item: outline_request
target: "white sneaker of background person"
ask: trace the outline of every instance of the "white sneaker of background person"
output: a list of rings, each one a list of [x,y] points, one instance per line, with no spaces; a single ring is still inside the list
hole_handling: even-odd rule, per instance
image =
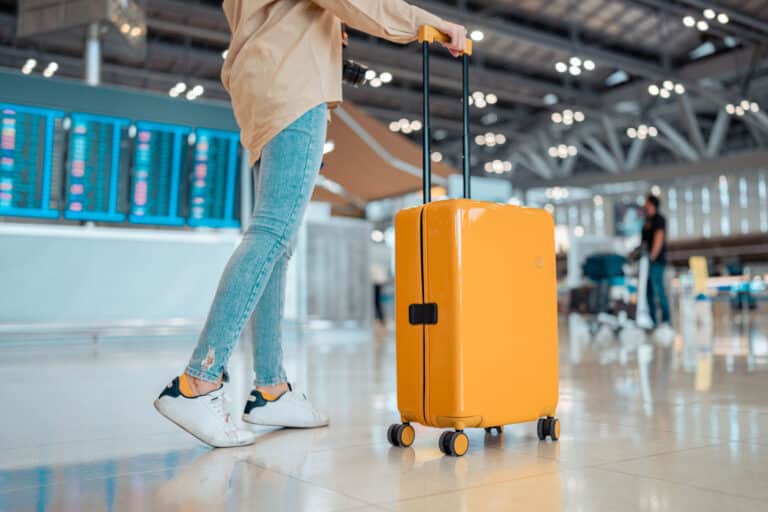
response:
[[[208,393],[193,397],[187,396],[181,392],[179,378],[177,376],[162,392],[154,403],[155,408],[165,417],[201,441],[213,447],[218,448],[242,446],[252,444],[256,439],[256,435],[248,430],[239,429],[229,409],[230,400],[224,392],[224,382],[216,389]]]
[[[258,390],[252,390],[246,404],[242,418],[244,422],[255,425],[275,427],[304,428],[313,428],[326,426],[330,423],[327,416],[317,411],[304,394],[295,391],[289,382],[287,391],[277,397],[273,397]]]
[[[675,336],[675,332],[671,325],[667,323],[663,323],[656,328],[652,336],[658,345],[666,347],[671,345],[674,341]]]

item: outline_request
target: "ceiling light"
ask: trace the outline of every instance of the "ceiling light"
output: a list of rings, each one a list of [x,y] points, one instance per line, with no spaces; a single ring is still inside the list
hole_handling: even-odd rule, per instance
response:
[[[492,165],[491,162],[486,162],[484,165],[484,170],[489,173],[493,171]]]
[[[192,89],[191,92],[198,96],[204,94],[204,88],[203,86],[198,84],[199,85],[195,85]]]
[[[741,109],[748,110],[750,107],[750,102],[746,100],[742,100],[740,104],[740,106],[743,108]]]
[[[400,126],[398,122],[394,121],[389,123],[389,127],[390,131],[395,132],[399,132],[400,130]]]
[[[483,32],[479,30],[473,30],[470,34],[470,38],[474,41],[478,42],[483,40],[485,36]]]
[[[582,74],[581,68],[573,66],[569,68],[569,73],[574,76],[578,76]]]
[[[735,109],[736,115],[740,117],[744,116],[746,112],[745,111],[741,106],[737,106]]]
[[[126,23],[123,23],[120,28],[121,32],[125,34],[129,33],[131,29],[131,28],[130,24]]]
[[[660,91],[660,95],[661,97],[666,99],[670,98],[671,94],[670,94],[669,90],[665,89],[661,89]]]
[[[576,148],[577,147],[572,145],[568,147],[568,155],[571,156],[576,156],[578,153],[578,149]]]
[[[189,91],[186,95],[187,100],[192,101],[194,101],[197,97],[198,96],[194,94],[193,91]]]
[[[711,20],[716,18],[716,12],[712,9],[705,9],[703,12],[704,17]]]
[[[476,100],[479,100],[484,99],[485,96],[483,92],[479,91],[475,91],[472,93],[472,97]]]
[[[379,78],[375,78],[369,81],[370,86],[374,88],[377,88],[382,86],[382,80]]]
[[[583,112],[579,111],[578,111],[574,113],[574,118],[576,122],[582,122],[585,120],[585,116]]]
[[[434,162],[440,162],[443,160],[443,156],[442,153],[436,151],[431,153],[431,160]]]
[[[59,66],[56,62],[50,62],[43,72],[43,76],[46,78],[49,78],[53,76],[56,72],[58,70]]]
[[[477,108],[482,109],[486,107],[487,105],[486,100],[484,99],[478,99],[480,100],[476,100],[475,105]]]
[[[560,73],[564,73],[568,71],[568,65],[562,62],[558,62],[555,66],[556,71]]]
[[[174,98],[179,96],[180,92],[179,90],[175,88],[171,88],[169,91],[169,96]]]
[[[702,20],[698,22],[697,22],[696,26],[699,31],[703,32],[708,30],[709,29],[709,25],[706,21]]]
[[[141,27],[136,26],[131,29],[130,34],[133,37],[137,37],[141,35],[142,34],[142,30]]]
[[[648,91],[650,95],[654,96],[658,96],[660,92],[660,88],[656,85],[652,84],[648,87]]]
[[[510,172],[512,169],[512,163],[509,161],[504,161],[503,164],[503,170],[506,172]]]
[[[335,144],[333,140],[329,140],[325,142],[323,150],[323,154],[327,154],[335,150]]]
[[[627,131],[627,136],[634,139],[635,138],[637,137],[637,130],[634,128],[628,128]]]
[[[658,129],[656,128],[657,127],[651,126],[648,131],[648,133],[651,137],[655,137],[658,136]]]
[[[498,97],[494,94],[489,94],[487,95],[486,95],[485,99],[487,103],[492,105],[497,103],[498,101]]]
[[[572,118],[573,116],[573,111],[569,109],[567,109],[563,111],[563,116],[566,118]]]
[[[485,137],[482,135],[477,135],[475,138],[475,143],[480,146],[486,145],[485,144]]]
[[[675,83],[670,80],[665,80],[663,83],[663,87],[666,89],[670,91],[674,90]]]
[[[366,71],[364,76],[366,80],[371,80],[375,78],[376,78],[377,74],[375,70],[370,69]]]
[[[183,82],[178,82],[174,87],[174,89],[178,90],[179,93],[182,93],[186,91],[187,87],[187,85]]]
[[[410,134],[412,131],[412,130],[409,123],[407,126],[401,127],[401,129],[402,133],[406,134]]]
[[[410,128],[414,131],[419,131],[422,129],[422,125],[421,121],[417,120],[415,120],[410,123]]]
[[[758,103],[754,102],[750,104],[750,109],[753,113],[757,113],[760,111],[760,107]]]
[[[582,60],[578,57],[572,57],[569,62],[570,62],[571,66],[578,67],[582,65]]]
[[[495,143],[501,145],[505,144],[506,142],[506,137],[502,134],[496,134],[495,139]]]
[[[727,113],[732,115],[736,113],[735,107],[733,104],[730,104],[726,105],[725,109]]]
[[[596,67],[595,63],[591,60],[587,60],[585,61],[584,62],[584,69],[586,69],[588,71],[593,71]]]
[[[556,112],[552,114],[551,118],[554,123],[558,124],[562,123],[563,119],[562,113]]]
[[[730,20],[730,19],[728,15],[724,13],[722,13],[717,16],[717,18],[718,22],[722,24],[728,24]]]
[[[568,126],[570,126],[574,124],[573,118],[567,117],[569,118],[564,118],[563,123],[564,124]]]
[[[35,68],[37,64],[37,60],[33,58],[30,58],[25,62],[24,67],[27,67],[33,69]]]
[[[387,72],[382,72],[379,77],[382,83],[389,83],[392,81],[393,77],[391,73]]]
[[[379,243],[383,242],[385,238],[384,233],[380,230],[373,230],[370,236],[372,241],[378,243]]]
[[[696,24],[696,20],[691,16],[686,16],[683,18],[683,22],[686,27],[693,28]]]
[[[410,122],[409,120],[405,118],[401,118],[398,122],[401,129],[403,128],[410,127]]]
[[[558,152],[557,148],[554,147],[550,147],[548,151],[549,156],[553,158],[555,158],[558,156]]]
[[[680,95],[684,94],[686,91],[686,90],[683,84],[677,83],[679,84],[676,84],[674,89],[675,93],[679,94]]]

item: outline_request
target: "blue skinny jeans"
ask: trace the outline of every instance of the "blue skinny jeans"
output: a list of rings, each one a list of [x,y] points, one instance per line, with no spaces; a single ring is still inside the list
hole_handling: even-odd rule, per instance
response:
[[[210,382],[217,382],[222,375],[235,345],[249,319],[253,320],[255,386],[269,386],[287,381],[282,359],[282,325],[286,270],[303,216],[310,199],[321,164],[327,128],[327,105],[323,103],[311,109],[273,138],[264,148],[260,162],[254,214],[240,244],[229,260],[221,278],[205,324],[186,370],[187,375]]]

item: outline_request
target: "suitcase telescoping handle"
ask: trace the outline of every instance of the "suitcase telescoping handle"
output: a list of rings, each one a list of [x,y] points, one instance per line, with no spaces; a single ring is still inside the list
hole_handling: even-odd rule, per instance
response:
[[[425,24],[419,29],[418,40],[422,45],[423,63],[423,200],[424,204],[431,202],[431,151],[430,147],[431,135],[429,104],[429,44],[435,41],[448,42],[450,38],[433,27]],[[463,128],[462,143],[463,151],[462,155],[463,173],[463,198],[470,198],[470,156],[469,133],[469,93],[468,89],[469,57],[472,53],[472,40],[467,38],[465,51],[461,54],[462,62],[462,90]]]

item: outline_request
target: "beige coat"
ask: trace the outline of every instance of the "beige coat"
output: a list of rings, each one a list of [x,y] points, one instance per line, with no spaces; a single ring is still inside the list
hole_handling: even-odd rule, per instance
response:
[[[401,0],[224,0],[223,7],[232,32],[230,48],[222,70],[222,82],[231,97],[234,113],[240,128],[242,144],[251,152],[251,164],[258,159],[264,146],[278,133],[310,109],[324,102],[334,106],[342,100],[341,74],[342,60],[341,22],[361,31],[398,43],[415,41],[420,25],[441,25],[441,19]]]

